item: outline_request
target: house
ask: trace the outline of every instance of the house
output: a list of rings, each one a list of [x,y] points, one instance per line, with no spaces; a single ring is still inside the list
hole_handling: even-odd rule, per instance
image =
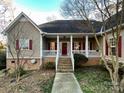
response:
[[[84,65],[88,66],[91,65],[95,65],[99,64],[100,56],[99,49],[97,45],[96,41],[94,37],[94,34],[89,25],[87,25],[87,21],[83,20],[58,20],[46,23],[38,26],[25,14],[23,12],[16,18],[5,30],[7,37],[8,46],[7,51],[7,68],[11,68],[15,67],[16,59],[18,58],[22,60],[21,63],[24,64],[25,69],[33,70],[34,69],[39,69],[42,65],[43,64],[49,62],[54,62],[55,64],[56,71],[60,70],[59,66],[62,61],[70,62],[71,64],[71,68],[70,66],[71,71],[74,71],[74,61],[73,54],[75,53],[79,53],[83,54],[89,58],[88,62]],[[104,34],[104,32],[102,32],[102,23],[98,21],[91,20],[91,22],[94,27],[96,32],[96,36],[97,36],[100,43],[101,49],[102,47],[104,51],[103,51],[105,56],[109,56],[111,54],[109,49],[113,50],[113,54],[115,53],[114,49],[115,45],[112,38],[111,39],[112,35],[109,28],[105,31],[108,31],[108,38],[110,41],[111,48],[108,48],[108,46],[106,43],[105,37],[100,34]],[[119,56],[121,60],[124,60],[124,32],[122,29],[121,34],[121,35],[119,39]]]

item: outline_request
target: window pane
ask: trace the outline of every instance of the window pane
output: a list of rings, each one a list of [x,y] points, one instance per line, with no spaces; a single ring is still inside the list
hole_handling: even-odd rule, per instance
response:
[[[112,55],[116,55],[115,47],[113,47],[111,48],[112,54]]]
[[[80,45],[79,42],[74,42],[74,50],[79,50],[80,49]]]
[[[29,45],[29,40],[27,39],[20,39],[19,44],[20,44],[20,48],[23,49],[28,49]]]
[[[55,42],[50,42],[50,50],[55,50]]]
[[[115,55],[116,54],[115,47],[115,42],[114,38],[111,38],[110,41],[110,46],[112,55]]]

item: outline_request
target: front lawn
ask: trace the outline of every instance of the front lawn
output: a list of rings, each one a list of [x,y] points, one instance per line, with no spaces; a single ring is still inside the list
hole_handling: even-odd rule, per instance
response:
[[[20,82],[17,84],[14,78],[10,77],[0,77],[0,93],[16,93],[14,92],[16,87],[18,87],[19,91],[18,93],[51,93],[51,91],[52,87],[55,74],[55,71],[51,70],[45,70],[41,71],[30,71],[26,73],[26,74],[22,76]]]
[[[112,91],[111,80],[110,80],[108,72],[102,67],[100,66],[101,67],[96,66],[98,67],[84,67],[80,69],[78,69],[75,71],[75,75],[80,84],[81,87],[83,91],[83,93],[112,93]]]

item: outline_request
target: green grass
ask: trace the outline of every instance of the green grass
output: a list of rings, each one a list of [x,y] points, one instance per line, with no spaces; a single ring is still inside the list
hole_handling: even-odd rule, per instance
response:
[[[111,80],[110,80],[108,72],[104,69],[100,67],[84,67],[80,69],[77,69],[75,72],[75,76],[77,77],[77,81],[78,80],[83,91],[83,93],[112,93],[112,91]]]

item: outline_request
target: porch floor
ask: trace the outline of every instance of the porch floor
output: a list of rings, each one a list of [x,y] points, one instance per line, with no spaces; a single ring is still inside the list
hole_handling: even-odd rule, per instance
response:
[[[55,79],[54,82],[52,89],[52,92],[50,93],[83,93],[78,82],[77,81],[73,73],[56,73]]]

